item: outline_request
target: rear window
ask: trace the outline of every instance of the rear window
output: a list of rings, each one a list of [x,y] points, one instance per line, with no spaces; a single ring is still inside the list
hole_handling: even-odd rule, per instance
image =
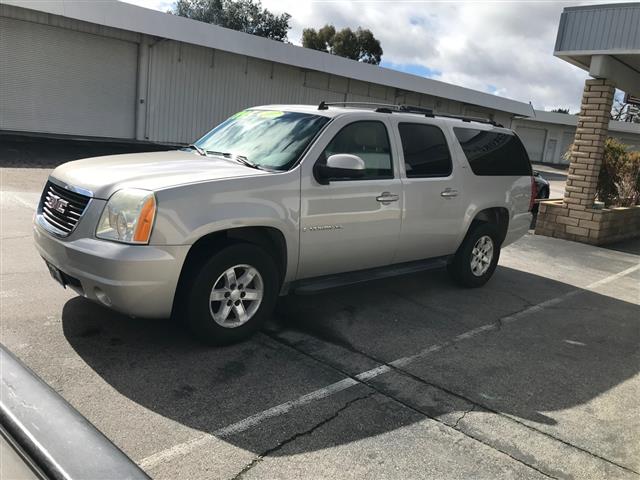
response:
[[[430,177],[445,177],[451,174],[452,167],[450,153],[444,135],[441,129],[432,125],[405,123],[400,123],[399,128],[402,144],[407,178]]]
[[[530,162],[526,151],[520,139],[512,133],[463,128],[454,128],[454,132],[465,154],[474,174],[482,176],[530,176],[532,171]]]

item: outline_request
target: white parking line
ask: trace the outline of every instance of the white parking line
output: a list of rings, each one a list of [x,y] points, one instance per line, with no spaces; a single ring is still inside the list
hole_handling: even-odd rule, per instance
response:
[[[511,323],[555,305],[585,290],[591,290],[616,280],[640,269],[640,263],[625,270],[590,284],[583,288],[572,290],[561,295],[529,307],[519,312],[502,318],[496,322],[478,327],[463,333],[448,341],[425,348],[415,355],[404,357],[356,375],[357,380],[347,378],[292,400],[263,411],[209,434],[204,434],[194,439],[173,446],[142,459],[139,463],[140,467],[147,470],[176,457],[188,454],[195,449],[206,444],[211,441],[240,433],[258,425],[268,419],[283,415],[296,408],[330,396],[366,381],[391,371],[394,367],[398,368],[408,365],[433,353],[463,340],[469,339],[488,331],[499,329],[503,325]]]

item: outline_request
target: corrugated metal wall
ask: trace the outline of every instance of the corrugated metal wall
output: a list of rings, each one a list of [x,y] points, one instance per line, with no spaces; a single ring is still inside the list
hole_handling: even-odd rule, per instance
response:
[[[146,138],[151,141],[189,143],[235,112],[251,106],[269,103],[313,103],[321,99],[342,100],[343,96],[335,92],[325,92],[311,85],[305,88],[305,75],[302,71],[281,65],[231,54],[225,52],[168,41],[162,41],[151,46],[149,83],[147,97]]]
[[[160,142],[190,143],[235,112],[256,105],[281,103],[296,104],[315,104],[321,101],[352,101],[411,104],[434,108],[441,112],[458,114],[467,113],[459,102],[433,97],[412,92],[403,92],[391,87],[359,81],[315,71],[305,71],[301,69],[211,49],[170,41],[162,40],[150,46],[149,79],[147,98],[145,139]],[[477,106],[472,114],[488,116],[495,112]]]

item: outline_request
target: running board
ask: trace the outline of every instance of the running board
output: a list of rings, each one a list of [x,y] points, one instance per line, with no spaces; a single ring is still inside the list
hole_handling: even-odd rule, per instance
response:
[[[453,256],[446,256],[428,259],[356,271],[330,275],[314,278],[301,280],[293,283],[290,290],[297,294],[304,295],[317,293],[338,287],[351,285],[376,280],[419,272],[441,268],[445,267],[451,260]]]

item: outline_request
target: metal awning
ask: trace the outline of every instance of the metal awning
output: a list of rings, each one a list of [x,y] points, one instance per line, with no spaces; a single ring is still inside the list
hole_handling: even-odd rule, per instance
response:
[[[640,2],[603,5],[593,5],[565,8],[561,16],[554,52],[554,55],[587,71],[593,78],[607,78],[613,81],[618,88],[633,95],[640,95]]]

